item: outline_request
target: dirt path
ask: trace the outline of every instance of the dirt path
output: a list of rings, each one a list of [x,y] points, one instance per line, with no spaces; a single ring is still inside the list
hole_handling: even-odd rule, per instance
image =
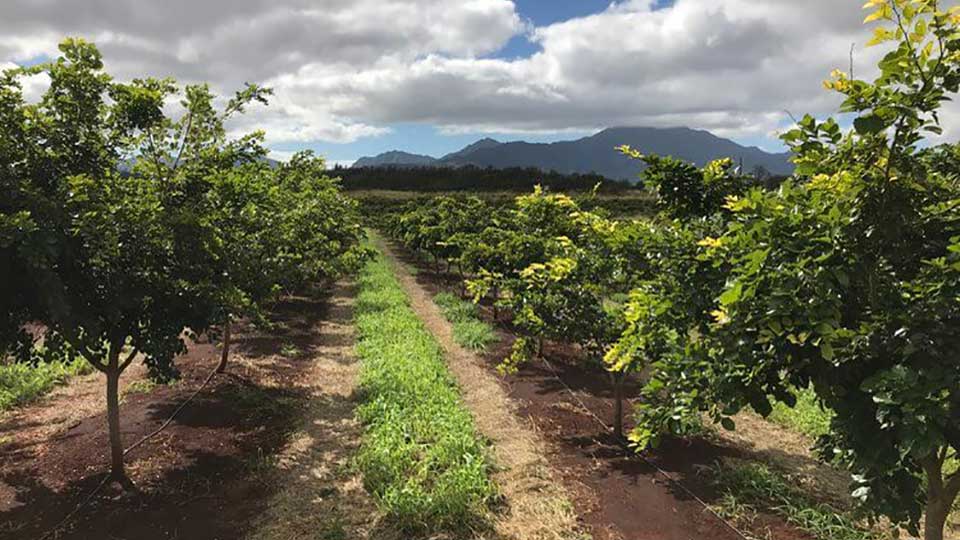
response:
[[[165,431],[127,456],[128,472],[140,491],[138,498],[116,498],[112,492],[102,492],[53,538],[165,540],[172,539],[240,539],[255,533],[260,538],[364,538],[376,516],[355,480],[340,472],[357,439],[349,395],[353,384],[351,360],[342,354],[353,345],[344,327],[350,323],[349,300],[354,292],[342,283],[326,293],[284,299],[270,315],[277,327],[266,330],[238,324],[229,373],[216,377]],[[0,474],[0,482],[7,494],[0,502],[0,540],[40,539],[98,485],[108,462],[105,421],[98,391],[103,381],[93,376],[77,380],[45,399],[3,419],[0,430]],[[184,399],[195,391],[217,363],[218,346],[202,341],[189,344],[188,353],[176,360],[184,376],[176,385],[154,387],[151,391],[126,395],[121,407],[122,433],[128,444],[159,426]],[[304,514],[300,523],[284,512],[283,499],[294,500]],[[57,429],[36,425],[48,418],[57,420]],[[301,499],[294,496],[303,487]]]
[[[419,286],[406,267],[400,263],[389,247],[377,238],[377,243],[393,264],[397,277],[410,298],[412,307],[446,352],[449,368],[459,383],[465,404],[473,414],[478,430],[492,442],[495,462],[499,469],[493,475],[509,506],[495,525],[501,538],[524,540],[573,540],[585,536],[578,525],[570,495],[557,480],[557,476],[545,456],[545,443],[536,432],[536,427],[517,413],[517,408],[493,375],[482,367],[482,360],[455,343],[450,325],[442,316],[429,293]]]
[[[549,344],[544,352],[551,362],[551,368],[538,361],[524,365],[518,374],[504,378],[496,375],[494,368],[509,352],[514,337],[498,328],[499,341],[482,359],[472,358],[468,362],[474,369],[460,382],[469,389],[477,378],[497,382],[515,414],[529,421],[539,435],[537,445],[543,457],[559,474],[574,504],[576,513],[595,540],[742,540],[740,536],[708,511],[685,491],[665,478],[656,468],[663,470],[709,503],[714,495],[699,473],[722,456],[739,456],[739,451],[702,440],[686,441],[666,440],[658,452],[647,454],[646,462],[628,454],[583,410],[580,401],[601,418],[608,418],[612,410],[610,391],[604,379],[584,364],[576,350],[562,344]],[[431,300],[443,280],[427,271],[418,272],[414,278],[407,269],[413,263],[402,250],[387,245],[385,250],[396,261],[401,279],[413,299],[415,308],[447,348],[451,342],[450,327]],[[806,538],[779,520],[760,516],[777,540],[792,540]],[[579,399],[574,399],[564,385],[569,386]]]
[[[310,399],[298,425],[285,448],[277,455],[276,472],[271,480],[279,488],[269,501],[263,515],[254,522],[251,532],[245,538],[252,540],[343,539],[384,539],[396,537],[392,532],[378,525],[378,514],[358,475],[349,469],[349,461],[359,447],[362,430],[354,413],[359,364],[354,354],[355,334],[353,324],[353,308],[356,291],[352,284],[337,283],[329,301],[329,309],[320,331],[321,341],[313,350],[312,367],[300,383],[309,393]]]

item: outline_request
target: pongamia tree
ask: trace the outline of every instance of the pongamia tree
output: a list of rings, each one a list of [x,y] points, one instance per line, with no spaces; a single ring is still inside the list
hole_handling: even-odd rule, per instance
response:
[[[105,377],[111,452],[111,477],[126,487],[131,486],[124,471],[118,392],[120,375],[140,354],[156,375],[171,374],[174,357],[185,349],[182,337],[185,327],[200,332],[213,322],[223,303],[215,232],[202,206],[179,204],[190,199],[189,184],[169,171],[177,165],[158,160],[156,131],[169,123],[163,112],[164,100],[170,93],[171,81],[147,79],[117,84],[104,72],[100,53],[92,44],[70,38],[61,44],[62,56],[52,62],[5,72],[0,82],[0,130],[2,134],[2,192],[11,196],[0,202],[4,273],[0,281],[16,283],[21,292],[3,299],[4,350],[26,322],[38,323],[50,334],[58,335]],[[48,75],[51,83],[38,103],[25,102],[19,81],[23,76],[40,73]],[[246,92],[230,105],[251,99],[255,93]]]
[[[731,215],[723,206],[727,197],[743,193],[752,179],[737,172],[729,159],[716,160],[701,168],[674,158],[645,154],[625,146],[620,149],[628,157],[642,161],[647,165],[641,176],[647,188],[656,193],[659,212],[652,218],[621,224],[614,235],[612,253],[620,270],[619,287],[632,289],[624,310],[624,330],[618,341],[606,353],[605,360],[610,371],[616,373],[645,371],[650,374],[636,404],[637,425],[629,438],[642,447],[656,443],[662,432],[681,434],[700,423],[695,414],[684,414],[700,391],[698,386],[711,384],[709,365],[702,361],[700,336],[709,333],[715,299],[726,283],[726,269],[702,257],[712,243],[704,240],[722,232]],[[730,422],[719,409],[712,411],[714,418],[730,427]]]
[[[960,215],[959,171],[948,161],[931,161],[931,151],[921,150],[925,132],[940,133],[938,109],[960,85],[960,9],[942,10],[934,0],[870,0],[868,21],[880,21],[871,44],[893,46],[879,64],[880,76],[872,82],[852,79],[840,71],[825,85],[845,96],[842,111],[854,115],[853,129],[845,132],[835,120],[818,121],[808,116],[783,138],[795,153],[796,177],[773,192],[755,189],[726,201],[733,220],[724,234],[703,240],[706,259],[731,271],[707,334],[686,341],[682,354],[669,355],[661,377],[665,393],[689,397],[668,403],[687,411],[720,407],[726,416],[749,404],[765,415],[772,399],[793,404],[796,388],[812,387],[823,404],[836,412],[829,433],[818,440],[819,455],[852,471],[855,495],[867,510],[918,531],[922,522],[925,540],[942,540],[945,520],[960,489],[960,474],[948,468],[960,449],[960,333],[960,291],[957,286]],[[683,371],[699,375],[682,379]]]

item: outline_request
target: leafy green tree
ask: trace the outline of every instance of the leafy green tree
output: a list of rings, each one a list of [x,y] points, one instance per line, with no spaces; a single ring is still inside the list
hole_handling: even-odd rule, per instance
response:
[[[847,467],[854,474],[854,495],[872,515],[883,515],[915,532],[923,525],[925,540],[942,540],[945,519],[960,490],[960,475],[945,468],[960,448],[960,365],[957,361],[960,300],[956,286],[958,238],[960,234],[960,194],[954,162],[929,157],[955,155],[956,149],[920,150],[926,132],[940,133],[938,108],[960,85],[960,9],[942,10],[934,0],[870,0],[868,22],[880,21],[872,44],[892,43],[875,82],[858,81],[839,71],[825,85],[846,96],[841,111],[857,116],[848,132],[834,120],[819,121],[808,115],[783,137],[795,153],[797,177],[773,191],[754,189],[726,198],[731,221],[723,234],[703,238],[701,259],[729,272],[706,333],[680,336],[654,377],[671,398],[657,415],[641,415],[640,440],[664,427],[669,405],[677,415],[707,409],[724,418],[749,405],[762,414],[770,413],[770,399],[793,405],[796,388],[813,387],[824,405],[835,411],[830,432],[817,442],[821,457]]]
[[[250,84],[218,111],[206,85],[187,86],[182,101],[184,113],[176,122],[163,113],[165,103],[178,91],[172,80],[140,79],[118,84],[104,73],[101,55],[94,45],[72,38],[61,44],[62,57],[46,64],[3,72],[0,82],[0,265],[3,300],[0,322],[0,349],[25,356],[33,337],[23,330],[28,323],[43,329],[49,346],[61,342],[105,374],[112,478],[128,488],[120,434],[119,379],[126,368],[141,355],[155,377],[175,377],[174,357],[185,350],[184,331],[201,332],[235,314],[255,314],[281,290],[290,290],[354,267],[363,255],[356,206],[339,192],[339,184],[323,175],[324,162],[303,153],[275,171],[265,164],[261,133],[228,140],[223,122],[255,102],[265,102],[268,91]],[[25,102],[19,81],[24,75],[46,73],[52,82],[38,104]]]
[[[39,321],[81,354],[106,377],[112,477],[127,486],[119,428],[118,386],[120,375],[141,352],[153,368],[163,371],[183,348],[181,337],[184,327],[205,328],[210,299],[199,280],[191,279],[194,259],[183,260],[177,229],[164,209],[166,182],[158,176],[143,177],[121,174],[118,165],[124,151],[133,151],[141,133],[160,118],[166,83],[150,80],[124,84],[114,83],[102,71],[102,61],[97,48],[80,40],[67,40],[61,44],[62,57],[50,63],[4,74],[3,132],[10,150],[4,154],[4,183],[15,195],[3,210],[5,215],[20,216],[25,222],[5,247],[14,267],[27,274],[13,279],[25,282],[27,292],[19,296],[5,323],[15,327],[27,321]],[[51,84],[38,104],[24,102],[17,81],[22,74],[47,72]]]

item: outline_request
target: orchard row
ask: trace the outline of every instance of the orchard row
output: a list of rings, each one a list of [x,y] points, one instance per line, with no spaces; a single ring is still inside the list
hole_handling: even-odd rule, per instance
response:
[[[123,371],[138,357],[148,365],[154,379],[176,376],[174,358],[185,350],[187,336],[206,332],[223,333],[224,351],[219,370],[226,368],[231,318],[257,318],[280,295],[355,268],[364,256],[356,204],[341,194],[338,182],[325,177],[323,161],[303,152],[281,166],[269,163],[262,132],[230,138],[225,124],[252,103],[266,101],[270,91],[250,85],[230,99],[219,99],[202,84],[179,89],[172,80],[147,78],[119,84],[104,72],[100,53],[92,44],[72,39],[61,43],[62,56],[48,63],[6,71],[0,77],[0,295],[0,350],[24,363],[80,356],[105,375],[113,479],[127,486],[120,429],[118,382]],[[50,84],[38,101],[27,101],[22,90],[24,78],[48,76]],[[175,117],[168,114],[177,97],[181,97]]]
[[[520,339],[502,367],[507,370],[536,354],[543,339],[576,343],[591,361],[603,363],[619,404],[626,375],[642,372],[645,385],[637,398],[636,427],[628,436],[639,450],[655,444],[662,433],[682,433],[705,414],[728,429],[736,428],[731,416],[748,407],[766,416],[775,402],[794,405],[798,389],[812,388],[822,405],[834,411],[829,433],[817,441],[819,456],[852,472],[853,494],[873,516],[884,516],[915,531],[923,526],[926,540],[942,539],[944,522],[960,490],[960,475],[955,465],[960,442],[960,147],[923,144],[926,133],[940,133],[938,107],[960,84],[959,10],[941,11],[933,1],[870,1],[871,20],[881,20],[873,42],[892,44],[872,84],[837,71],[825,85],[845,97],[842,110],[857,117],[847,131],[836,121],[805,117],[782,138],[795,154],[796,175],[779,186],[765,186],[739,173],[727,159],[700,167],[623,147],[621,151],[646,165],[641,178],[657,194],[658,215],[650,220],[613,220],[600,211],[587,211],[572,198],[538,189],[507,208],[493,208],[480,200],[443,198],[410,207],[393,221],[389,232],[404,244],[459,272],[475,301],[487,298],[509,314]],[[612,419],[618,435],[622,432],[620,405]]]

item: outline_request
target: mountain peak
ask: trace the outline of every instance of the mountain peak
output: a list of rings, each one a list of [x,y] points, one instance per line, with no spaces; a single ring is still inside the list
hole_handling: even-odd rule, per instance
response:
[[[457,162],[465,158],[476,151],[492,148],[502,145],[503,143],[491,138],[487,137],[479,140],[471,144],[456,152],[448,154],[440,159],[440,161],[458,164]]]
[[[405,167],[426,166],[435,165],[437,160],[430,156],[409,153],[402,151],[395,150],[386,152],[373,157],[363,157],[357,160],[352,167],[369,167],[386,166]]]
[[[611,179],[635,179],[644,166],[614,150],[618,146],[626,144],[643,152],[675,157],[702,166],[715,159],[727,157],[743,163],[746,171],[760,167],[775,175],[789,175],[794,171],[788,153],[769,153],[755,147],[747,147],[730,140],[719,137],[707,131],[682,127],[665,128],[620,126],[605,129],[591,136],[572,141],[564,141],[546,144],[536,144],[519,141],[503,143],[490,138],[484,138],[438,160],[425,156],[401,153],[361,159],[355,166],[389,165],[398,166],[454,166],[471,165],[496,168],[531,167],[568,174],[573,173],[596,173]],[[407,163],[400,162],[413,155]]]

